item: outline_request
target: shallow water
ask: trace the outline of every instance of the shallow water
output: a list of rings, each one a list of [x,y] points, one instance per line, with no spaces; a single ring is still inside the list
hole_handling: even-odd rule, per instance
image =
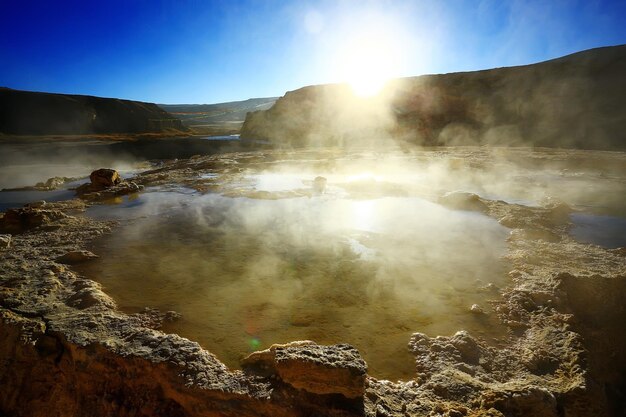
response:
[[[57,141],[46,143],[25,141],[21,143],[8,144],[0,143],[0,189],[31,186],[39,182],[43,182],[52,177],[64,177],[85,178],[95,169],[107,167],[123,171],[134,169],[138,163],[147,158],[139,158],[118,152],[114,154],[113,147],[110,143],[95,141]]]
[[[252,180],[255,189],[261,191],[266,191],[270,192],[279,191],[295,190],[308,187],[304,183],[301,176],[276,173],[265,173],[267,174],[253,175],[246,177]]]
[[[18,208],[28,203],[39,201],[54,202],[72,199],[76,196],[74,189],[80,185],[89,181],[88,175],[87,177],[68,182],[62,185],[59,189],[47,191],[26,190],[24,191],[0,191],[0,212],[4,211],[11,208]],[[120,176],[125,179],[130,179],[136,174],[137,170],[120,171]],[[63,170],[59,169],[56,171],[51,171],[57,174],[51,176],[58,176]]]
[[[206,136],[200,137],[200,139],[210,140],[221,141],[236,141],[240,140],[240,136],[237,134],[233,134],[235,135],[226,135]]]
[[[571,231],[571,235],[580,242],[594,244],[608,248],[626,247],[626,218],[613,216],[599,215],[584,213],[576,213],[571,215],[571,220],[574,225]]]
[[[506,264],[501,260],[508,231],[493,220],[474,213],[449,210],[422,199],[390,197],[360,200],[329,195],[273,200],[228,197],[217,194],[200,195],[184,188],[174,192],[151,192],[124,198],[119,205],[94,207],[88,212],[92,216],[134,220],[97,243],[93,250],[102,256],[98,261],[82,266],[80,271],[101,282],[123,309],[134,312],[146,306],[181,312],[183,318],[165,329],[199,342],[231,367],[237,368],[240,358],[251,351],[294,340],[310,339],[320,343],[348,342],[356,346],[367,360],[372,375],[389,379],[410,378],[415,370],[406,346],[410,336],[415,330],[432,335],[450,335],[463,328],[492,341],[506,333],[492,316],[469,314],[469,309],[475,302],[490,312],[489,301],[498,295],[481,287],[491,283],[502,287],[506,282]],[[264,178],[252,178],[253,187],[264,184]]]
[[[42,200],[50,202],[60,201],[70,199],[75,195],[74,191],[63,189],[64,190],[44,191],[10,191],[0,192],[0,212],[7,210],[7,209],[21,207],[25,204]]]
[[[62,164],[59,163],[55,164],[12,165],[7,165],[0,167],[0,189],[32,186],[39,182],[44,182],[48,179],[55,176],[68,177],[86,178],[94,168],[88,166],[72,164]]]

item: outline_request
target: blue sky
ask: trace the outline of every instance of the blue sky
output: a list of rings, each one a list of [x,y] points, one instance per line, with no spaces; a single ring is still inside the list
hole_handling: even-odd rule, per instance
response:
[[[347,40],[383,37],[387,43],[370,53],[366,43],[363,50],[371,61],[364,61],[362,66],[374,65],[386,59],[390,77],[472,70],[537,62],[590,48],[626,43],[626,1],[583,1],[427,0],[243,1],[160,0],[54,1],[0,0],[0,85],[18,89],[115,97],[162,103],[209,103],[279,95],[305,85],[346,81],[355,69],[345,65],[355,46]],[[384,54],[387,50],[394,50],[393,60]]]

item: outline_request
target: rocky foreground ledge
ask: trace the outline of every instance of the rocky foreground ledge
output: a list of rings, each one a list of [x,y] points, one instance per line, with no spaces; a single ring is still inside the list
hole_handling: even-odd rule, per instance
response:
[[[99,197],[56,203],[42,203],[19,209],[20,229],[15,229],[15,210],[0,215],[0,288],[0,414],[15,416],[363,416],[618,416],[624,399],[626,360],[625,308],[621,299],[626,289],[626,252],[577,243],[567,236],[569,207],[554,202],[535,208],[483,199],[471,194],[458,193],[439,196],[441,205],[482,211],[511,229],[508,246],[512,283],[495,309],[501,319],[513,332],[507,348],[494,349],[462,330],[451,337],[431,338],[416,332],[407,343],[415,358],[415,378],[405,382],[380,381],[367,375],[367,365],[351,345],[322,346],[308,341],[277,345],[246,357],[239,372],[231,370],[194,342],[158,330],[165,315],[151,310],[137,314],[123,314],[96,283],[73,272],[70,265],[92,256],[84,251],[90,241],[115,229],[116,223],[97,221],[80,214]],[[243,154],[195,158],[173,162],[134,178],[138,185],[186,182],[189,186],[191,174],[232,168],[260,157]]]

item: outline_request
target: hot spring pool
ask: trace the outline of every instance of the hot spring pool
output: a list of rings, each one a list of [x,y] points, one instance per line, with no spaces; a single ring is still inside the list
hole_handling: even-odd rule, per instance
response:
[[[371,376],[398,380],[413,376],[415,366],[406,346],[412,332],[449,336],[462,328],[495,344],[507,334],[491,310],[490,300],[499,298],[498,288],[508,286],[508,264],[504,259],[508,229],[480,213],[451,210],[431,202],[447,192],[458,190],[528,206],[541,206],[546,199],[561,200],[574,209],[572,235],[579,240],[610,246],[623,245],[625,173],[622,154],[526,149],[440,148],[417,152],[338,152],[334,150],[308,150],[242,153],[162,163],[153,178],[163,174],[167,179],[156,183],[166,185],[90,207],[86,215],[119,220],[121,225],[95,243],[91,249],[102,257],[79,267],[81,272],[103,284],[105,291],[117,301],[121,309],[132,313],[147,307],[181,312],[182,318],[163,329],[197,341],[233,369],[244,354],[276,344],[306,338],[325,344],[344,342],[357,346],[369,364]],[[313,192],[314,178],[322,174],[328,181],[324,194]],[[478,304],[486,314],[470,313],[471,305]]]
[[[509,231],[494,220],[472,212],[454,211],[416,197],[388,197],[354,200],[338,192],[308,197],[269,200],[196,193],[187,188],[170,191],[155,191],[124,199],[117,205],[93,206],[88,215],[122,220],[123,225],[91,248],[101,259],[80,267],[80,272],[102,283],[105,291],[117,301],[121,309],[131,312],[147,307],[181,312],[182,318],[163,329],[197,341],[229,366],[237,369],[240,358],[251,352],[278,343],[308,339],[325,344],[347,342],[358,348],[370,366],[370,374],[380,378],[403,379],[414,375],[414,366],[406,345],[412,333],[418,331],[433,335],[450,335],[462,328],[493,342],[506,333],[491,312],[489,300],[499,297],[496,288],[506,285],[505,240]],[[472,304],[479,304],[488,314],[470,313]],[[256,184],[265,184],[265,178],[259,178]]]

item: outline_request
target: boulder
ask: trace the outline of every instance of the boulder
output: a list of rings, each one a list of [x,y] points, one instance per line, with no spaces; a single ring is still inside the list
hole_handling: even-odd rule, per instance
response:
[[[90,180],[92,185],[97,186],[104,188],[119,184],[122,180],[117,171],[113,169],[102,168],[94,171],[90,174]]]
[[[87,200],[102,200],[133,193],[140,191],[144,187],[133,182],[123,181],[116,170],[103,168],[92,172],[90,175],[91,182],[83,184],[76,188],[76,194],[81,198]]]
[[[247,372],[263,376],[276,375],[284,382],[295,388],[316,394],[340,394],[348,398],[358,398],[363,396],[365,388],[365,381],[367,373],[367,365],[360,355],[357,349],[347,344],[341,344],[325,346],[309,341],[300,341],[281,345],[272,345],[269,349],[252,353],[242,361],[242,367]]]
[[[76,188],[77,195],[81,196],[86,194],[98,192],[120,184],[122,180],[117,171],[112,169],[101,168],[92,172],[90,175],[90,183],[83,184]]]

